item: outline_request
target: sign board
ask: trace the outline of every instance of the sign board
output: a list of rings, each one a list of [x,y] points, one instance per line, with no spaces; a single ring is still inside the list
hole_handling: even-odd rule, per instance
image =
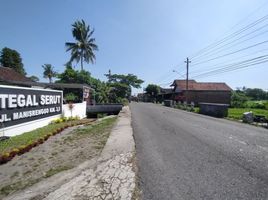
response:
[[[40,119],[56,115],[62,114],[62,91],[51,90],[32,88],[19,87],[7,86],[0,85],[0,128],[4,127],[8,127],[31,121]]]
[[[85,87],[84,85],[83,90],[83,98],[85,99],[89,98],[90,88],[89,87]]]

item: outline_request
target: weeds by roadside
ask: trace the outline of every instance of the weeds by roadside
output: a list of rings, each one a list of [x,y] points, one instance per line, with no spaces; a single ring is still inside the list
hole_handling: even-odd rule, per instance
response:
[[[79,165],[79,164],[96,156],[100,153],[106,143],[112,128],[117,119],[116,117],[96,121],[91,124],[85,125],[58,135],[47,141],[43,144],[23,155],[17,156],[11,161],[3,165],[0,165],[0,199],[15,191],[24,189],[44,179],[52,176],[60,172],[70,169]]]

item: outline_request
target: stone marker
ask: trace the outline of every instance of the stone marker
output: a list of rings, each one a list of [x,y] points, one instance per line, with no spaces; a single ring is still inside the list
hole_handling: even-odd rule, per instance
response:
[[[253,115],[253,114],[250,110],[250,112],[247,112],[243,113],[243,118],[242,119],[244,123],[253,123],[253,118],[254,120]]]

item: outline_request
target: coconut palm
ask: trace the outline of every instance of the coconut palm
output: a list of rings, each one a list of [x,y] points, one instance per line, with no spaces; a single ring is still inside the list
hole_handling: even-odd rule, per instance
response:
[[[43,76],[44,78],[48,78],[49,79],[49,83],[52,83],[52,78],[57,76],[57,72],[55,71],[53,66],[50,64],[45,64],[41,67],[44,69]]]
[[[72,25],[73,29],[72,30],[73,37],[75,38],[76,42],[66,42],[65,45],[67,49],[65,50],[67,51],[71,51],[71,57],[69,63],[73,62],[74,60],[78,63],[80,60],[81,64],[81,70],[83,70],[83,62],[89,63],[94,63],[95,59],[96,59],[95,56],[94,51],[98,50],[98,46],[95,43],[95,38],[92,38],[93,32],[94,34],[94,29],[92,30],[91,31],[89,26],[85,24],[84,20],[80,20],[82,21],[77,21],[73,24]]]

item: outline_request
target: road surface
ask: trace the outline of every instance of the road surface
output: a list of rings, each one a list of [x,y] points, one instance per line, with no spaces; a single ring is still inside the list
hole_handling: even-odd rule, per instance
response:
[[[140,180],[140,187],[142,191],[142,199],[169,200],[190,199],[188,200],[201,199],[209,200],[212,199],[222,200],[220,199],[268,199],[268,130],[236,122],[204,116],[200,115],[149,103],[131,103],[132,123],[136,145],[138,167],[139,169],[138,173]]]

